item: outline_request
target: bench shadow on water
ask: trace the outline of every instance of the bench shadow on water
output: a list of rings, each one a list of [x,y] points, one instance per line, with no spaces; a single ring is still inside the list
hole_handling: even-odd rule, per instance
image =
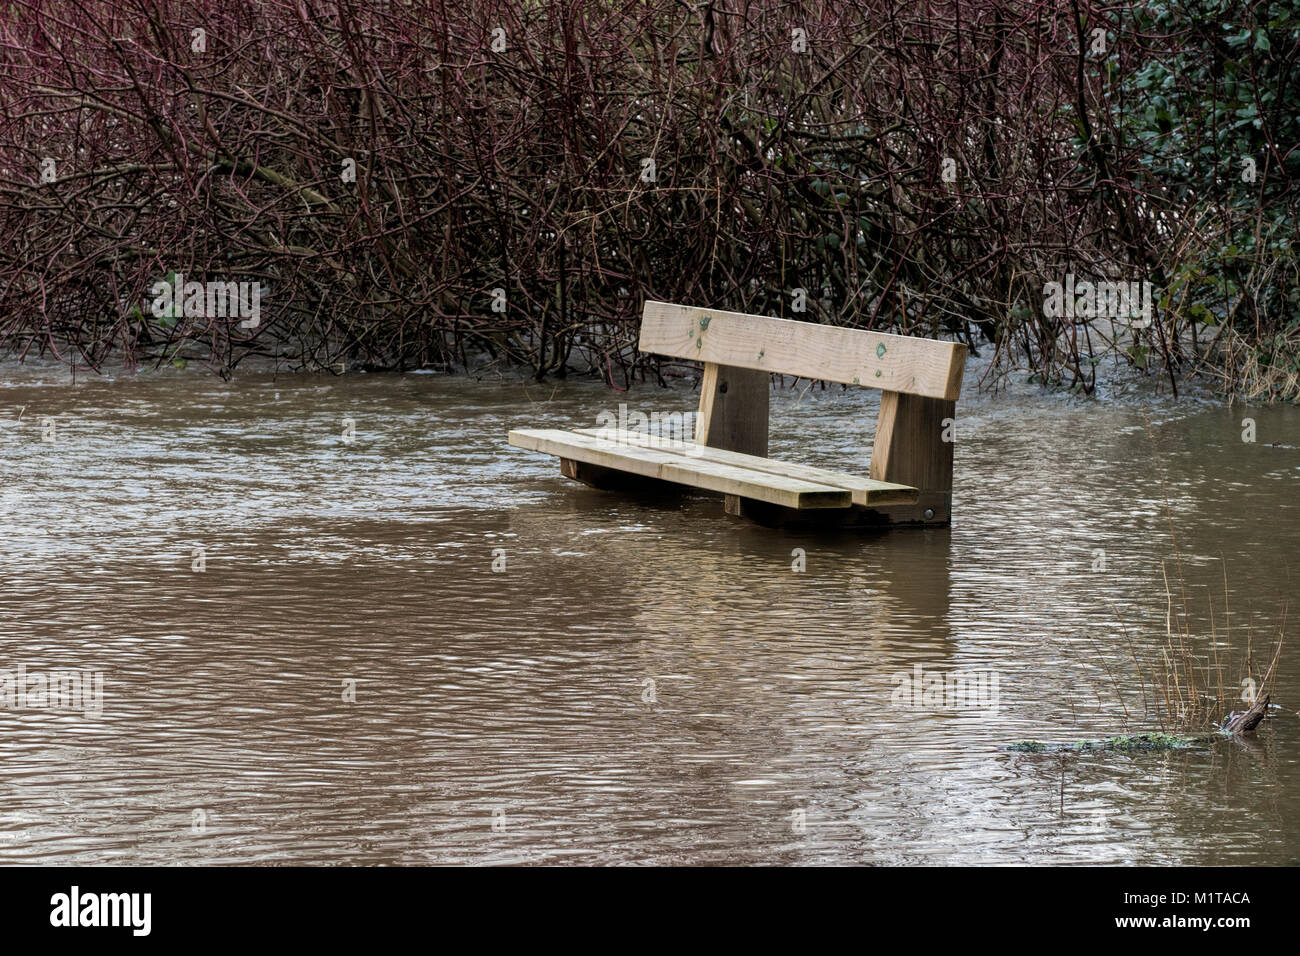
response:
[[[611,546],[603,552],[611,569],[663,568],[663,578],[622,581],[620,612],[639,604],[646,610],[628,630],[653,632],[674,621],[687,630],[698,625],[698,613],[725,598],[743,598],[753,616],[744,622],[755,631],[798,630],[812,626],[833,627],[841,636],[879,639],[894,625],[906,621],[912,639],[919,637],[930,652],[944,648],[949,636],[945,624],[952,581],[950,573],[951,533],[949,528],[904,529],[868,528],[769,527],[722,514],[722,498],[648,479],[617,490],[593,489],[562,479],[563,518],[579,535],[591,532],[587,524],[616,513],[640,512],[639,517],[662,530],[630,561],[623,550],[634,545]],[[821,600],[832,595],[834,585],[797,590],[798,575],[807,573],[808,562],[815,562],[824,578],[829,569],[840,569],[847,590],[833,602]],[[511,514],[510,529],[526,539],[546,523],[548,535],[564,534],[549,523],[558,513],[534,514],[521,511]],[[919,621],[927,623],[923,635],[912,629]],[[889,561],[870,562],[872,553]]]

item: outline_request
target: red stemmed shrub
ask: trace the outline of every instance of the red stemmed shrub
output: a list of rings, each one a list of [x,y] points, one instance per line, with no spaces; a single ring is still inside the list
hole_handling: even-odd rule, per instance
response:
[[[0,16],[0,347],[17,355],[51,354],[83,368],[189,359],[226,373],[252,354],[306,369],[452,367],[487,357],[524,364],[540,375],[595,369],[620,385],[635,362],[636,314],[647,297],[828,322],[960,337],[996,351],[995,373],[1027,365],[1048,380],[1090,388],[1103,339],[1081,319],[1042,316],[1042,284],[1068,272],[1173,283],[1207,241],[1206,216],[1179,214],[1168,184],[1150,176],[1153,147],[1129,128],[1157,93],[1125,83],[1161,57],[1174,57],[1189,24],[1140,22],[1126,9],[1095,3],[814,0],[808,3],[635,0],[476,2],[345,0],[13,0]],[[175,272],[192,280],[261,281],[265,299],[256,329],[217,317],[152,315],[150,287]],[[1133,340],[1172,373],[1199,356],[1184,343],[1197,318],[1168,302],[1158,322]],[[1106,53],[1089,50],[1096,28],[1106,29]]]

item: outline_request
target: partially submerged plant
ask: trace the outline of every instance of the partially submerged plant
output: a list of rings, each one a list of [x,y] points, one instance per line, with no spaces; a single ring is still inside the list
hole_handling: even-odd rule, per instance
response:
[[[1035,740],[1024,740],[1011,745],[1006,749],[1013,751],[1038,753],[1049,751],[1114,751],[1127,752],[1176,750],[1208,745],[1217,741],[1252,732],[1267,714],[1270,704],[1270,696],[1258,698],[1247,711],[1230,714],[1221,727],[1210,733],[1194,736],[1151,733],[1113,737],[1097,740],[1085,740],[1070,744],[1048,744]]]
[[[1180,548],[1166,493],[1165,504],[1174,556],[1175,575],[1179,599],[1176,604],[1167,562],[1162,562],[1165,597],[1165,636],[1145,666],[1127,626],[1121,625],[1141,690],[1144,725],[1154,723],[1157,730],[1061,745],[1026,739],[1008,748],[1020,752],[1069,749],[1080,751],[1129,751],[1169,750],[1201,745],[1253,732],[1268,715],[1273,684],[1282,649],[1286,620],[1286,608],[1265,668],[1261,672],[1249,629],[1242,655],[1236,662],[1236,682],[1225,685],[1224,672],[1233,670],[1231,618],[1227,569],[1224,565],[1223,633],[1222,641],[1213,596],[1209,597],[1208,636],[1195,636]],[[1110,667],[1105,649],[1097,646],[1097,659],[1105,668],[1121,708],[1126,730],[1132,723],[1122,683]],[[1227,645],[1229,656],[1221,654],[1221,645]],[[1233,709],[1240,703],[1247,705],[1243,711]]]
[[[1011,745],[1007,749],[1020,752],[1042,752],[1049,749],[1048,745],[1040,741],[1034,740],[1024,740]]]

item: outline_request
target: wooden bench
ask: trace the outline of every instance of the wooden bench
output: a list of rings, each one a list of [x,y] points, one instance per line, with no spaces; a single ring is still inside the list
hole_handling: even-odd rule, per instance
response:
[[[768,524],[941,525],[950,522],[953,457],[951,426],[964,369],[966,348],[960,344],[650,301],[644,307],[639,344],[640,351],[703,362],[704,374],[693,442],[617,428],[511,430],[508,441],[514,446],[559,456],[564,475],[597,487],[615,488],[639,481],[668,482],[724,494],[726,512]],[[769,377],[774,373],[882,389],[880,413],[867,477],[768,459]]]

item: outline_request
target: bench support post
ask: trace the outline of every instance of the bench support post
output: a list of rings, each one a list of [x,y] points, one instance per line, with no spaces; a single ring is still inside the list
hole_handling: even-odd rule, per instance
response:
[[[705,363],[695,436],[696,444],[767,458],[768,448],[769,400],[771,377],[769,372]]]
[[[909,485],[921,491],[917,504],[881,507],[891,523],[919,523],[945,525],[950,522],[953,467],[953,440],[952,423],[955,416],[955,401],[931,398],[891,391],[883,391],[875,439],[870,461],[869,478]],[[926,517],[926,510],[933,512],[931,517]]]

